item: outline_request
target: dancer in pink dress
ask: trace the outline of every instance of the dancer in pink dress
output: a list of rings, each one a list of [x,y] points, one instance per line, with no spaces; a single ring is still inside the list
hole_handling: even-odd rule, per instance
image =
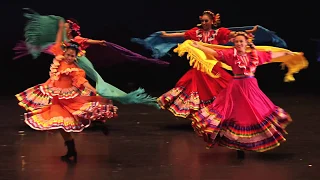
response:
[[[234,79],[230,81],[228,87],[220,92],[213,104],[203,108],[193,115],[192,120],[193,127],[197,133],[203,137],[210,147],[216,143],[222,146],[237,150],[239,157],[244,157],[244,150],[262,152],[272,149],[278,146],[286,140],[284,136],[286,126],[292,121],[289,115],[281,108],[272,103],[270,99],[260,90],[256,79],[254,75],[257,66],[270,62],[274,58],[288,55],[291,52],[269,52],[256,50],[254,45],[249,42],[250,38],[245,32],[237,32],[234,41],[234,48],[220,50],[216,50],[206,47],[195,41],[192,45],[201,50],[206,54],[210,54],[220,61],[226,63],[232,67],[234,75]],[[248,44],[251,47],[249,53],[247,49]]]

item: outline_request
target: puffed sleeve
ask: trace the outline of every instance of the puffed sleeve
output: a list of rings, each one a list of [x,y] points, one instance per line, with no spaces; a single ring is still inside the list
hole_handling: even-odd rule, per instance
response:
[[[264,63],[269,63],[271,61],[272,57],[272,52],[270,51],[257,51],[257,53],[259,60],[259,65],[266,64]]]
[[[56,56],[63,55],[63,50],[61,46],[62,46],[62,43],[55,43],[49,50],[52,54]]]
[[[234,59],[232,58],[233,54],[233,50],[234,50],[232,47],[231,49],[215,50],[218,54],[217,60],[219,60],[219,61],[224,63],[230,66],[232,66],[232,62],[230,62]]]
[[[195,27],[191,29],[186,31],[184,35],[184,38],[187,40],[198,40],[196,36],[196,31],[200,28],[197,27]]]
[[[79,36],[76,36],[74,39],[74,41],[78,43],[80,46],[82,50],[83,50],[89,47],[89,44],[86,42],[90,39]]]
[[[221,27],[223,28],[219,28],[218,31],[216,38],[216,40],[217,40],[219,44],[225,44],[229,42],[230,38],[229,36],[231,32],[231,30]]]

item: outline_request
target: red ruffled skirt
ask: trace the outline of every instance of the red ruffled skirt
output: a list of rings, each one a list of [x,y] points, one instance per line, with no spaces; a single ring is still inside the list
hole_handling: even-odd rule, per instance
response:
[[[219,66],[215,66],[212,71],[213,75],[218,73],[222,76],[219,78],[213,78],[208,75],[207,74],[193,68],[183,75],[181,79],[177,82],[175,87],[162,95],[157,99],[158,103],[162,109],[166,109],[173,113],[176,116],[185,118],[189,117],[198,110],[211,104],[219,93],[228,86],[229,81],[232,80],[232,76],[227,72]]]

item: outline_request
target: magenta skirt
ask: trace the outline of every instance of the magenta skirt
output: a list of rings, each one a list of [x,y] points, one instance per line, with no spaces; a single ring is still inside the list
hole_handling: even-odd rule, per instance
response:
[[[283,134],[287,134],[285,130],[286,126],[292,121],[289,114],[288,114],[281,108],[275,105],[259,88],[256,78],[252,77],[234,78],[227,88],[221,91],[212,105],[203,108],[193,115],[192,120],[192,125],[195,131],[211,146],[216,143],[220,145],[233,149],[254,151],[261,152],[272,149],[280,145],[280,143],[286,141]]]

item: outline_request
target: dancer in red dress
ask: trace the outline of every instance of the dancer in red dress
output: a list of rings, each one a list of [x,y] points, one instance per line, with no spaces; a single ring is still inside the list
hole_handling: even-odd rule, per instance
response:
[[[208,74],[194,68],[185,73],[176,84],[174,88],[160,96],[158,99],[158,103],[162,109],[166,109],[172,112],[176,116],[184,118],[188,118],[193,113],[202,108],[209,105],[213,102],[220,91],[227,87],[227,85],[232,78],[230,74],[219,66],[214,66],[210,74]],[[183,36],[187,39],[192,40],[199,41],[211,44],[225,44],[229,42],[229,40],[233,38],[235,32],[223,27],[216,29],[211,28],[220,24],[220,16],[215,14],[210,11],[204,11],[202,16],[200,16],[201,23],[201,27],[196,27],[182,33],[174,33],[168,34],[163,31],[163,37],[178,37]],[[255,29],[249,31],[253,33]]]
[[[244,150],[262,152],[278,147],[280,143],[286,141],[284,136],[287,132],[285,130],[286,126],[292,121],[289,115],[281,108],[272,103],[270,99],[260,90],[256,79],[254,76],[257,66],[268,63],[273,59],[288,55],[293,55],[292,52],[285,51],[281,52],[261,51],[257,50],[253,44],[250,44],[251,50],[247,52],[248,41],[250,38],[245,32],[236,33],[234,41],[234,48],[220,50],[216,50],[204,46],[199,43],[194,41],[192,46],[201,50],[207,55],[213,56],[218,60],[231,66],[234,74],[233,78],[229,83],[228,87],[220,92],[215,101],[210,105],[193,114],[192,121],[193,128],[199,135],[203,136],[209,147],[216,143],[229,148],[238,150],[240,157],[244,156]]]

